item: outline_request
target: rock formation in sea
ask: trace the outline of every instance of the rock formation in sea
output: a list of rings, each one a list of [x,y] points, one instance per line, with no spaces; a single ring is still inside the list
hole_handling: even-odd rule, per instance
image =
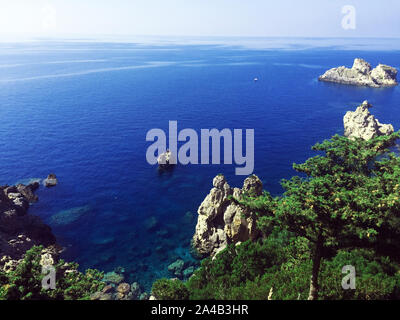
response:
[[[347,68],[343,66],[326,71],[323,75],[319,77],[320,81],[332,82],[344,84],[373,87],[375,88],[393,86],[397,85],[397,69],[386,65],[380,64],[377,67],[373,69],[369,63],[362,59],[356,58],[352,67],[353,68]]]
[[[257,176],[253,175],[246,179],[242,188],[231,188],[223,175],[218,175],[213,180],[213,187],[200,206],[198,210],[198,219],[195,232],[192,243],[195,250],[202,256],[213,256],[226,247],[229,243],[236,243],[259,237],[260,232],[257,228],[254,213],[245,211],[234,199],[240,199],[244,193],[251,192],[256,195],[262,195],[262,182]]]
[[[164,153],[160,154],[157,160],[159,167],[159,169],[164,170],[170,169],[174,167],[176,163],[174,156],[170,150],[168,150]]]
[[[364,101],[354,112],[350,111],[347,112],[343,119],[344,125],[344,135],[350,139],[359,138],[366,140],[379,136],[384,135],[389,135],[393,133],[395,128],[390,124],[381,124],[368,110],[373,106],[367,102],[369,101]]]
[[[51,174],[48,175],[48,176],[43,182],[46,187],[52,187],[57,185],[58,183],[58,181],[56,175],[51,173]]]
[[[36,245],[42,245],[49,248],[48,251],[53,253],[57,252],[55,235],[54,237],[49,226],[45,225],[39,217],[32,215],[28,213],[29,203],[37,201],[37,196],[33,193],[38,187],[37,182],[26,186],[22,184],[15,186],[4,186],[0,187],[0,269],[7,270],[16,266],[27,250]]]

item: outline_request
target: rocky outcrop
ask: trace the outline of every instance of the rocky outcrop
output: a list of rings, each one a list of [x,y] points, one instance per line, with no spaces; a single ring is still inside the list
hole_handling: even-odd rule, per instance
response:
[[[148,295],[146,292],[142,292],[142,290],[137,282],[131,284],[124,282],[124,278],[116,276],[117,272],[109,272],[103,280],[106,284],[101,291],[95,293],[91,295],[90,299],[93,300],[148,300]]]
[[[43,182],[46,187],[53,187],[57,185],[58,183],[58,182],[57,178],[55,174],[49,174],[48,176]]]
[[[176,162],[176,160],[170,150],[165,151],[167,152],[161,154],[157,159],[158,165],[159,165],[159,169],[164,170],[171,169],[175,166]]]
[[[356,58],[352,67],[353,68],[347,68],[343,66],[326,71],[323,75],[319,77],[320,81],[332,82],[344,84],[373,87],[375,88],[393,86],[397,85],[397,70],[394,68],[386,65],[380,64],[375,68],[373,70],[369,63],[362,59]]]
[[[223,175],[217,175],[213,181],[213,187],[200,206],[198,210],[198,219],[195,233],[192,243],[195,250],[202,256],[214,255],[225,248],[229,244],[257,238],[260,234],[257,228],[254,214],[246,211],[231,198],[231,196],[235,199],[240,199],[244,193],[251,192],[256,195],[261,195],[262,191],[262,183],[258,177],[254,175],[247,178],[244,182],[243,188],[231,188]]]
[[[39,217],[28,214],[29,203],[37,200],[37,196],[32,193],[38,188],[37,184],[26,185],[20,184],[16,186],[6,186],[0,187],[0,269],[6,270],[18,264],[18,262],[23,256],[28,249],[35,245],[42,245],[46,247],[55,245],[56,240],[49,226],[45,225]]]
[[[350,139],[361,138],[365,140],[368,140],[375,137],[383,135],[391,135],[394,131],[394,127],[390,124],[381,124],[374,116],[370,114],[369,109],[373,106],[367,102],[369,101],[364,101],[354,112],[348,111],[344,117],[343,121],[344,123],[344,135]]]

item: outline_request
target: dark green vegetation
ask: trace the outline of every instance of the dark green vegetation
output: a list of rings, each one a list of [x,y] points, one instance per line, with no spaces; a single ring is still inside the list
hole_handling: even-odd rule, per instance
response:
[[[399,137],[399,132],[388,136],[379,137],[366,141],[359,139],[353,141],[338,135],[312,148],[320,154],[292,167],[302,175],[282,182],[285,192],[282,196],[274,198],[266,192],[260,197],[248,196],[239,203],[257,213],[257,224],[264,235],[256,241],[248,241],[237,246],[231,245],[223,251],[213,260],[207,258],[189,281],[169,287],[168,295],[162,298],[175,298],[180,295],[173,291],[174,287],[186,286],[192,299],[292,299],[400,299],[400,158],[390,151]],[[355,266],[356,273],[356,289],[343,290],[342,285],[342,268],[347,265]],[[157,296],[159,287],[153,286],[153,293]]]
[[[89,299],[91,294],[102,289],[105,283],[101,282],[103,275],[100,271],[90,269],[84,274],[77,271],[78,265],[73,263],[66,263],[62,259],[54,265],[56,272],[56,289],[43,290],[42,285],[42,267],[40,263],[43,247],[36,246],[27,251],[22,262],[18,264],[17,268],[13,271],[6,273],[0,271],[0,300],[78,300],[82,299],[85,300]]]
[[[189,291],[183,283],[183,282],[178,279],[171,280],[169,279],[161,279],[154,282],[152,289],[153,294],[157,297],[158,300],[187,300],[189,297]]]

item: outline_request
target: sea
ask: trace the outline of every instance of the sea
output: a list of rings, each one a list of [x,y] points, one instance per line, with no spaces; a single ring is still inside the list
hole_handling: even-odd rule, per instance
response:
[[[105,37],[100,39],[51,39],[41,38],[18,42],[0,41],[0,184],[29,183],[55,173],[59,182],[55,188],[41,187],[38,191],[39,201],[31,206],[30,213],[40,216],[52,229],[59,243],[64,249],[62,256],[65,260],[78,262],[82,271],[93,267],[105,272],[123,272],[127,282],[137,281],[148,292],[155,278],[174,277],[168,270],[168,265],[181,258],[187,266],[198,267],[199,261],[191,252],[191,242],[197,219],[197,209],[212,187],[213,176],[223,173],[231,187],[241,187],[246,176],[235,175],[236,164],[178,165],[172,171],[162,172],[146,161],[146,150],[153,143],[145,140],[148,130],[159,128],[168,133],[169,121],[177,121],[178,131],[189,128],[198,132],[202,129],[254,129],[254,172],[262,180],[264,189],[275,195],[283,193],[280,181],[294,176],[293,163],[301,163],[316,153],[310,147],[336,134],[343,134],[343,115],[367,100],[374,106],[371,112],[383,123],[392,123],[396,130],[400,129],[400,87],[377,89],[319,82],[317,77],[330,68],[344,65],[351,68],[354,58],[363,58],[375,66],[380,62],[400,69],[400,39],[243,38],[144,38],[117,39]]]

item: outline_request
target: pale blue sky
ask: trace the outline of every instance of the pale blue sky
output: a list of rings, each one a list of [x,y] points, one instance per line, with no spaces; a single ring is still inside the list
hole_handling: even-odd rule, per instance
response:
[[[0,0],[0,31],[1,35],[22,34],[49,35],[60,36],[68,34],[84,36],[89,35],[160,35],[183,36],[300,36],[313,37],[400,37],[400,0],[260,0]],[[356,9],[356,30],[344,30],[341,25],[343,15],[341,11],[344,5],[353,5]]]

